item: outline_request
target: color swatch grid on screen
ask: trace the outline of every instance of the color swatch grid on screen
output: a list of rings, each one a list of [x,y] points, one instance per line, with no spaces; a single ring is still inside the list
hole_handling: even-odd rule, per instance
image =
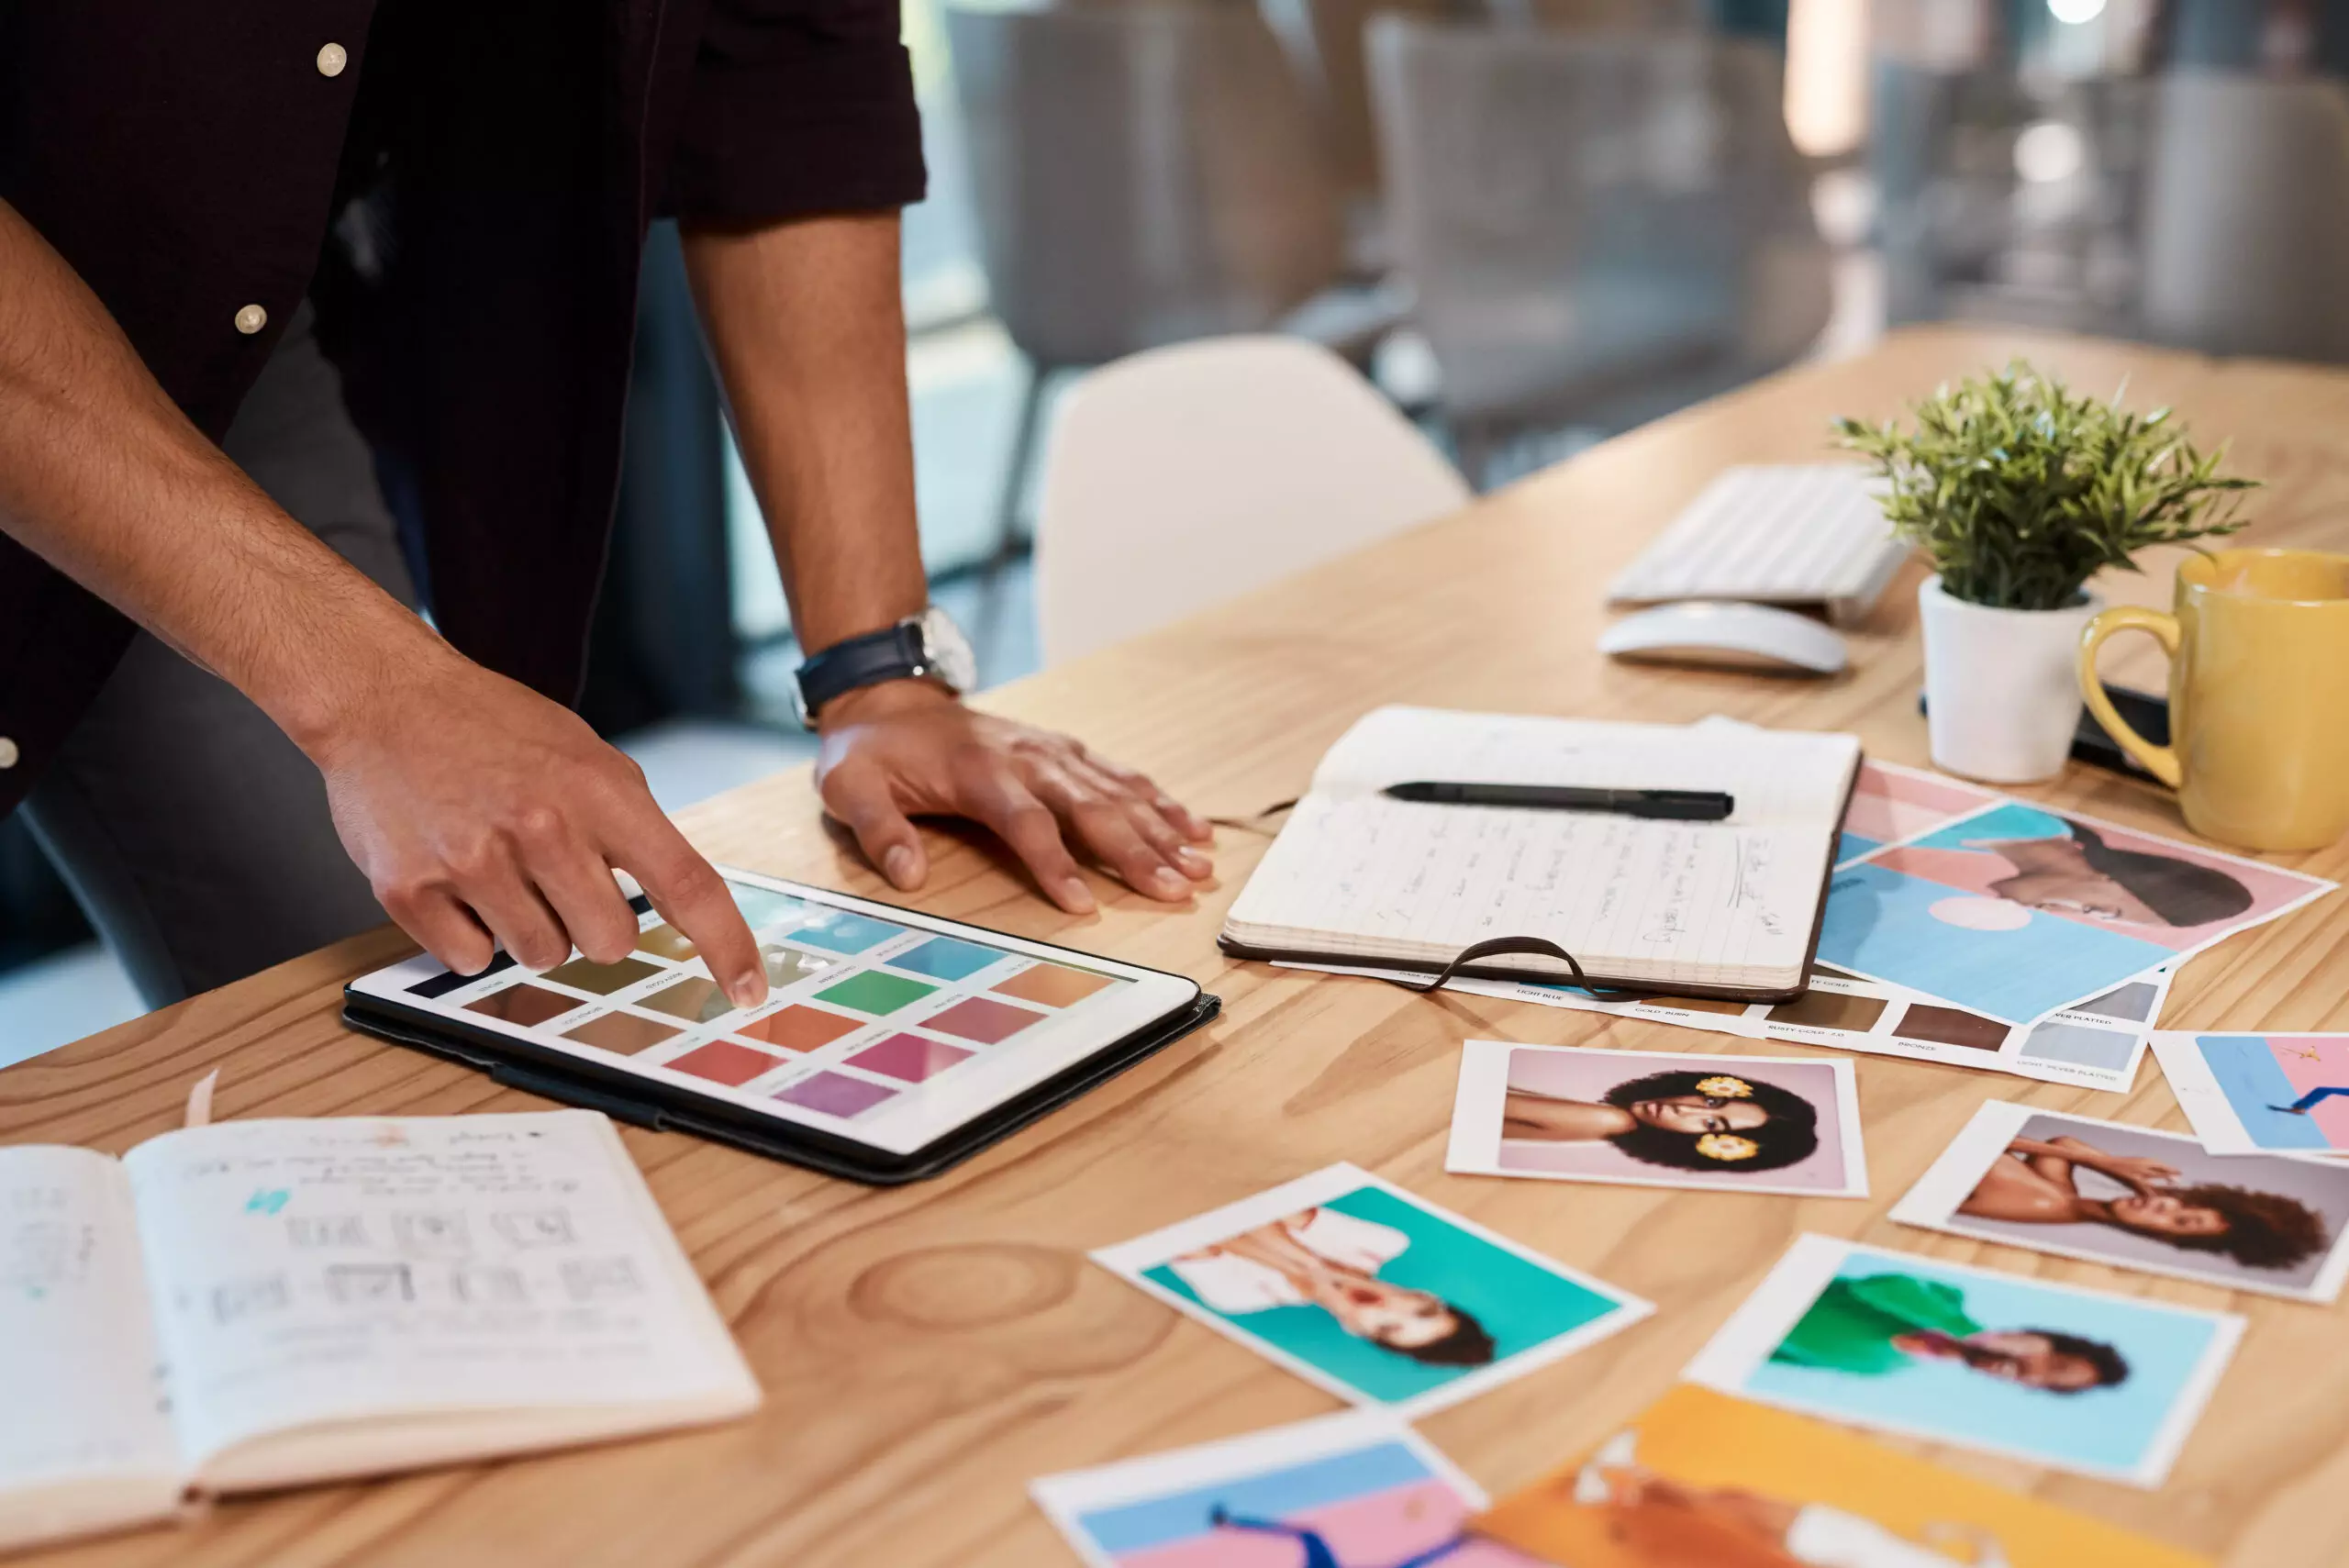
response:
[[[771,986],[769,1001],[749,1012],[733,1008],[685,935],[648,913],[632,955],[608,964],[578,957],[539,976],[510,963],[456,985],[440,975],[411,990],[554,1041],[675,1073],[797,1111],[845,1120],[863,1117],[972,1063],[1057,1016],[1126,986],[1122,979],[729,881],[737,903],[756,935]]]

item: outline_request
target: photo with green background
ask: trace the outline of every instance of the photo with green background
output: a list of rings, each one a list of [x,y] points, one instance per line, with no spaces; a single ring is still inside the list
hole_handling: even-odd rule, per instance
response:
[[[1503,1361],[1604,1318],[1618,1307],[1614,1299],[1475,1236],[1383,1188],[1362,1187],[1320,1206],[1360,1219],[1390,1227],[1408,1236],[1411,1245],[1378,1271],[1380,1280],[1431,1292],[1475,1318],[1495,1340],[1495,1362]],[[1312,1305],[1216,1316],[1384,1404],[1406,1401],[1480,1370],[1476,1367],[1428,1365],[1347,1333],[1327,1311]],[[1144,1271],[1152,1283],[1213,1313],[1166,1264]]]

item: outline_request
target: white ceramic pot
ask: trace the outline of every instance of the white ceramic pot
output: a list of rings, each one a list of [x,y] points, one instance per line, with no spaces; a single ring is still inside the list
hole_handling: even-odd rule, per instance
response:
[[[1920,585],[1919,599],[1924,642],[1926,700],[1932,762],[1944,771],[1992,784],[2025,783],[2053,777],[2065,762],[2083,707],[2076,677],[2077,649],[2088,621],[2104,606],[2093,593],[2070,608],[2042,611],[1994,608],[1959,600],[1943,592],[1937,575]]]

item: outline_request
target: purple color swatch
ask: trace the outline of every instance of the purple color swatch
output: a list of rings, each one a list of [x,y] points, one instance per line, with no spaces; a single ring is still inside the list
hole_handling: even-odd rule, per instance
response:
[[[821,1072],[796,1081],[771,1096],[775,1100],[845,1119],[856,1116],[894,1096],[897,1091],[830,1072]]]

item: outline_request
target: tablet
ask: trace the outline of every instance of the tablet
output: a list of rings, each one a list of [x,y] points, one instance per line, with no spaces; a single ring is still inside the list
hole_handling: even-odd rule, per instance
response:
[[[640,931],[634,952],[612,964],[575,957],[540,974],[500,955],[480,974],[458,975],[426,954],[354,980],[346,989],[345,1020],[364,1031],[462,1061],[515,1086],[651,1127],[688,1131],[854,1179],[891,1184],[936,1173],[1207,1021],[1219,1003],[1191,980],[801,884],[719,868],[759,943],[772,985],[768,1001],[753,1010],[733,1009],[687,939],[636,898]]]

